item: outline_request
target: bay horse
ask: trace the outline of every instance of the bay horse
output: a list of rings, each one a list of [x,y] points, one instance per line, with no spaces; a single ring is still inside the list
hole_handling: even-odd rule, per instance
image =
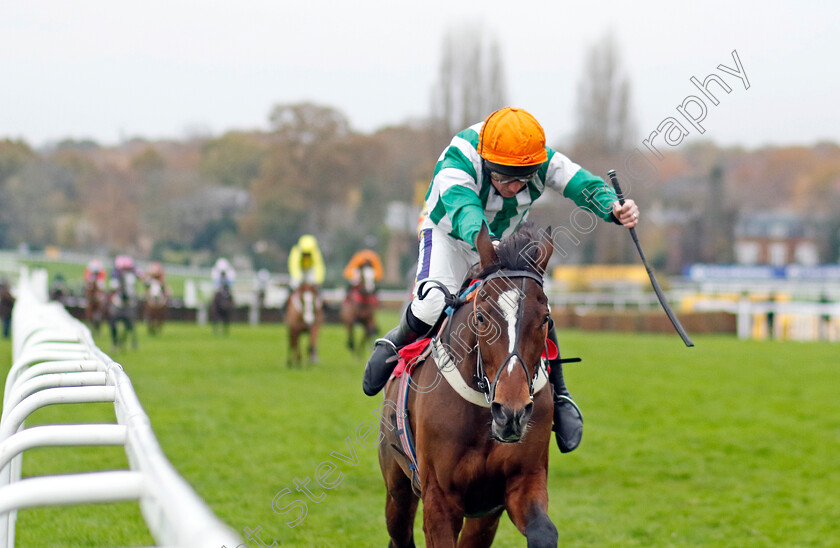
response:
[[[107,308],[107,303],[105,291],[97,278],[85,281],[85,308],[84,315],[85,321],[94,334],[98,335],[100,331],[101,325],[106,320]]]
[[[230,322],[234,311],[234,303],[231,291],[229,285],[224,284],[216,290],[211,301],[210,306],[209,314],[214,334],[228,334]]]
[[[375,312],[378,307],[379,302],[375,294],[376,289],[375,282],[375,270],[372,265],[366,264],[359,269],[359,282],[350,287],[342,304],[340,315],[342,322],[347,329],[347,346],[356,356],[367,346],[367,342],[376,334],[378,330],[375,320]],[[363,329],[361,339],[357,343],[354,336],[354,329],[357,324],[361,325]]]
[[[156,278],[150,278],[147,283],[144,310],[148,333],[153,336],[161,333],[166,317],[167,310],[169,302],[168,289],[160,279]]]
[[[548,231],[540,234],[528,224],[494,248],[485,224],[476,240],[480,271],[470,272],[477,285],[469,302],[447,294],[447,301],[457,306],[429,345],[433,352],[416,358],[413,374],[391,379],[386,387],[380,429],[379,460],[386,487],[386,521],[392,547],[414,547],[413,525],[420,498],[423,503],[423,527],[427,547],[486,547],[492,544],[502,514],[505,510],[516,527],[526,538],[528,547],[557,547],[558,532],[548,516],[547,471],[553,412],[552,394],[541,356],[545,348],[550,309],[541,282],[554,245]],[[401,445],[400,438],[410,439],[412,432],[414,444]]]
[[[320,326],[323,321],[323,304],[317,286],[307,283],[302,283],[289,295],[287,303],[286,320],[289,332],[289,351],[287,359],[287,367],[300,366],[302,362],[300,343],[300,338],[303,333],[308,333],[308,363],[315,363],[319,361],[317,350],[317,339]]]
[[[108,319],[111,332],[112,350],[119,350],[123,348],[130,337],[132,348],[136,349],[138,345],[135,323],[137,311],[137,301],[134,288],[136,277],[133,272],[116,272],[112,281],[113,286],[108,297]],[[119,323],[123,323],[123,330],[119,329]]]

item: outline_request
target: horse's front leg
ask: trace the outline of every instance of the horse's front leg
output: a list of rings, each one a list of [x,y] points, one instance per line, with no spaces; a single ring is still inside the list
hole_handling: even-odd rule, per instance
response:
[[[296,333],[294,329],[290,328],[289,333],[289,341],[288,350],[287,367],[291,367],[296,366],[300,359],[298,344],[298,333]]]
[[[548,501],[546,482],[546,471],[542,470],[536,473],[519,477],[510,481],[506,494],[506,507],[511,520],[520,532],[527,537],[527,548],[556,548],[558,544],[558,533],[555,526],[547,515]]]
[[[445,492],[440,486],[435,478],[431,477],[422,487],[423,497],[423,528],[426,539],[427,548],[456,548],[459,534],[463,524],[463,510],[456,495]],[[430,469],[430,474],[434,477],[434,472]]]
[[[353,337],[354,326],[354,322],[350,321],[347,325],[347,346],[350,351],[355,351],[354,336]]]
[[[319,358],[317,350],[317,341],[318,337],[319,325],[316,323],[310,328],[308,340],[309,358],[310,363],[319,363]]]
[[[411,481],[405,474],[394,459],[392,449],[389,447],[384,449],[380,447],[380,464],[386,484],[386,525],[390,537],[389,548],[415,548],[413,529],[419,499],[414,493],[411,486]]]
[[[497,531],[502,511],[487,516],[476,518],[467,518],[465,522],[459,537],[458,548],[489,548],[492,544]]]

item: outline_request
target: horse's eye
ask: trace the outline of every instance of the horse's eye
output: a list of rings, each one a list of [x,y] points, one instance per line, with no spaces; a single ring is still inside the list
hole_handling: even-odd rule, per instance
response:
[[[485,320],[483,315],[480,313],[476,313],[476,315],[475,317],[477,322],[483,324]]]
[[[544,319],[542,325],[545,325],[549,323],[550,319],[551,319],[549,314],[547,314]]]

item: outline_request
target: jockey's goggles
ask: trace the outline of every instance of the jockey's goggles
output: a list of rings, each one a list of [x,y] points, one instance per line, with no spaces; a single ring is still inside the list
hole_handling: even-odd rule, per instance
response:
[[[534,173],[525,177],[510,177],[494,171],[490,171],[490,176],[492,180],[500,184],[504,185],[516,183],[528,183],[532,181],[537,173]]]

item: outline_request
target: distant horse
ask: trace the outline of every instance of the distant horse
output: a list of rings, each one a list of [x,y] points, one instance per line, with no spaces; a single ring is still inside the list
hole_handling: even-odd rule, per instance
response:
[[[375,272],[373,266],[367,265],[360,268],[360,281],[349,289],[342,305],[340,314],[342,322],[347,329],[347,347],[357,355],[365,348],[368,342],[377,332],[377,326],[375,320],[375,312],[378,307],[379,302],[375,294]],[[363,331],[360,341],[356,343],[354,335],[354,328],[356,324],[361,324]]]
[[[134,274],[130,272],[122,272],[115,275],[116,286],[110,291],[108,298],[108,319],[111,332],[112,346],[113,350],[121,350],[130,337],[132,348],[137,348],[138,342],[135,324],[137,309],[137,300],[134,291],[134,286],[136,279]],[[124,326],[122,330],[118,329],[121,322]]]
[[[430,344],[431,355],[418,358],[412,374],[391,379],[386,387],[380,432],[379,459],[386,486],[386,521],[391,547],[414,547],[413,524],[420,497],[423,503],[423,526],[427,546],[491,546],[503,511],[526,538],[528,547],[557,547],[557,530],[548,516],[547,471],[553,414],[552,397],[541,355],[545,348],[549,316],[548,300],[542,288],[543,276],[553,245],[549,235],[522,228],[495,249],[485,225],[476,240],[481,269],[470,277],[480,280],[469,298],[447,299],[457,307]],[[414,444],[402,445],[400,440],[413,438]]]
[[[167,309],[169,302],[167,288],[160,279],[150,277],[146,291],[144,310],[148,333],[153,336],[161,333],[164,322],[166,318]]]
[[[210,318],[213,328],[213,334],[229,334],[229,326],[234,310],[234,303],[229,285],[222,285],[214,294],[213,298],[210,305]]]
[[[107,301],[105,292],[97,280],[93,279],[85,282],[85,308],[84,315],[85,321],[94,334],[98,335],[102,322],[106,320],[107,308]]]
[[[287,304],[286,321],[289,331],[289,352],[287,360],[287,367],[300,366],[302,361],[299,339],[303,333],[308,333],[308,358],[310,363],[315,363],[319,361],[317,350],[317,339],[320,325],[323,321],[323,304],[316,286],[303,283],[289,295]]]

